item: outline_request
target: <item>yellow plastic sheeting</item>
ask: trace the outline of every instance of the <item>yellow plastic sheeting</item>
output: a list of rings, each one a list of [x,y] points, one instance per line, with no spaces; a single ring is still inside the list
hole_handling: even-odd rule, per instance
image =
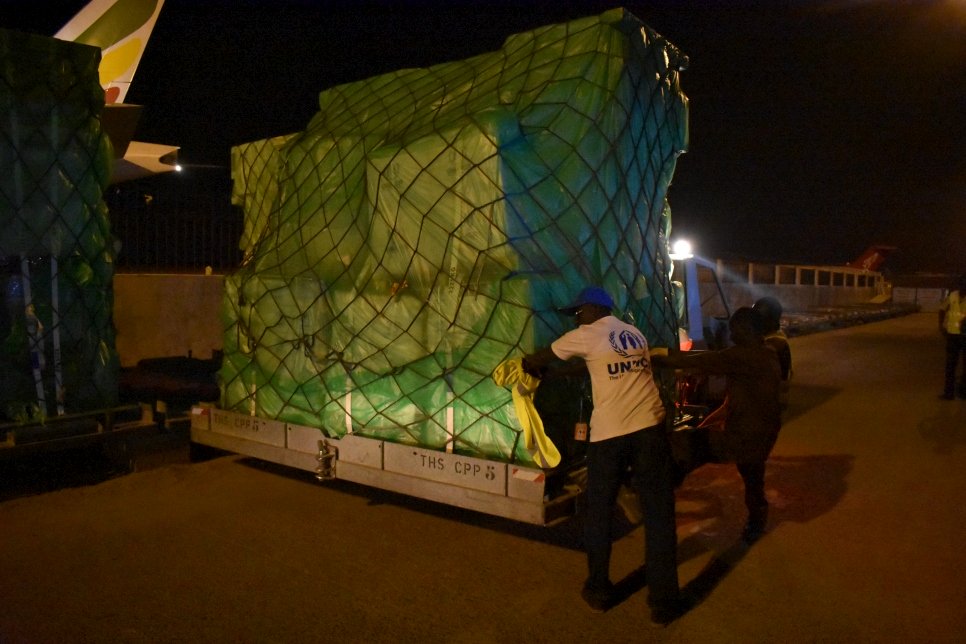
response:
[[[534,405],[534,396],[541,380],[524,372],[521,358],[515,358],[502,362],[493,372],[494,382],[499,386],[512,387],[512,397],[517,418],[522,428],[526,447],[539,465],[546,468],[556,467],[561,462],[561,455],[556,447],[546,434],[543,423]]]

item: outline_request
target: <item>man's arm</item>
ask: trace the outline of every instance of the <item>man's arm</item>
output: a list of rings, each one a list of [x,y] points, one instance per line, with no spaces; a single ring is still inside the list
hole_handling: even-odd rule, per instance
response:
[[[522,363],[524,371],[532,376],[543,379],[548,376],[557,377],[563,377],[581,374],[586,372],[586,364],[583,360],[575,359],[567,361],[562,365],[551,370],[547,369],[551,363],[562,361],[550,347],[546,347],[524,357]]]
[[[656,368],[693,369],[713,374],[724,374],[730,371],[733,367],[729,358],[730,351],[724,350],[693,352],[682,352],[674,350],[667,354],[659,353],[652,353],[650,357],[652,366]]]
[[[653,367],[658,368],[667,368],[682,369],[692,365],[688,365],[688,356],[679,351],[675,351],[667,353],[650,353],[650,361]]]
[[[523,368],[525,372],[533,376],[542,378],[546,370],[547,365],[558,359],[550,347],[544,347],[531,354],[525,356],[522,361]]]

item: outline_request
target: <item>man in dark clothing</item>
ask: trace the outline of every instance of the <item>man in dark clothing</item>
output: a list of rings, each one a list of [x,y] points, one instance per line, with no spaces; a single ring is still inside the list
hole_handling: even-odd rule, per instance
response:
[[[760,314],[763,320],[764,343],[778,354],[782,378],[780,399],[782,408],[787,408],[792,368],[792,357],[788,339],[781,328],[781,317],[783,313],[783,308],[780,302],[775,297],[765,296],[755,302],[753,309]]]
[[[653,365],[695,370],[725,376],[726,394],[724,404],[707,416],[698,429],[697,453],[688,469],[693,469],[704,462],[735,463],[744,483],[748,520],[742,537],[749,542],[757,540],[764,532],[767,520],[768,506],[764,491],[765,463],[777,438],[781,425],[780,389],[781,373],[777,354],[764,344],[762,318],[753,310],[745,306],[734,313],[728,323],[733,346],[722,350],[692,354],[652,355]]]

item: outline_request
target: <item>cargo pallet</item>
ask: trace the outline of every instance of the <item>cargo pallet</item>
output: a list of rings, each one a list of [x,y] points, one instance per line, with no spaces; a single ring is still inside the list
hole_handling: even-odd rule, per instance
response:
[[[338,438],[328,437],[319,429],[202,406],[192,407],[190,434],[193,443],[315,473],[320,480],[342,480],[536,525],[554,525],[573,516],[582,488],[577,482],[583,471],[582,467],[550,472],[540,469],[348,434]]]
[[[119,437],[138,431],[158,427],[158,420],[154,409],[144,404],[131,404],[97,410],[54,416],[28,422],[12,422],[0,423],[0,460],[38,453],[71,449],[101,442],[111,438]]]

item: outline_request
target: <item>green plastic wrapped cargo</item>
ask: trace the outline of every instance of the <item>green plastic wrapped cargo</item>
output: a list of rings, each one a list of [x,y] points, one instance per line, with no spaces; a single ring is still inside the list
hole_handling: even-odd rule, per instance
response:
[[[354,434],[491,459],[534,465],[521,437],[509,390],[496,386],[490,376],[499,363],[550,342],[570,324],[555,311],[587,284],[601,284],[614,296],[621,315],[637,324],[653,343],[669,345],[678,335],[669,282],[667,192],[678,155],[687,147],[687,102],[677,83],[684,56],[630,13],[618,10],[509,37],[500,51],[424,69],[409,69],[330,89],[320,94],[320,109],[303,132],[233,148],[234,201],[246,211],[243,267],[228,278],[223,309],[225,329],[222,406],[232,410],[318,428],[329,437]],[[553,391],[548,382],[540,396],[558,441],[578,412],[579,391]]]
[[[99,121],[104,99],[98,76],[99,48],[0,29],[0,168],[0,293],[0,382],[0,419],[8,421],[42,421],[44,416],[101,409],[116,403],[119,362],[115,347],[112,314],[113,251],[107,209],[102,197],[112,168],[113,152]]]

